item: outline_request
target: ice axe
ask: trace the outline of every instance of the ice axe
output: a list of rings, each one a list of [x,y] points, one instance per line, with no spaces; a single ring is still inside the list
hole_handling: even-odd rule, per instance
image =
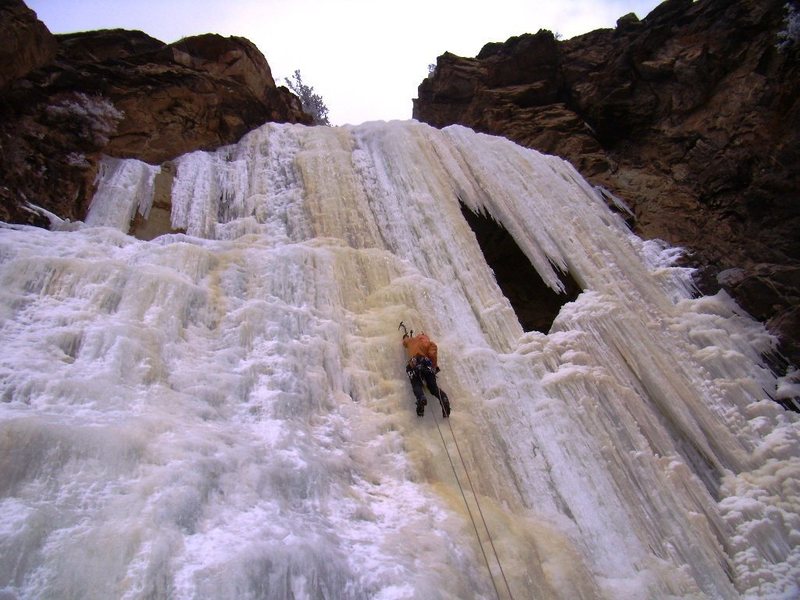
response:
[[[403,321],[401,321],[397,330],[402,329],[404,332],[403,338],[408,337],[409,337],[409,333]],[[412,328],[410,335],[412,338],[413,336],[413,330]]]

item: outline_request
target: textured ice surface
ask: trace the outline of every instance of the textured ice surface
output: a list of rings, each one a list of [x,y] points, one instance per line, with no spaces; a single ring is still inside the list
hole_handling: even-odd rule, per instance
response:
[[[778,380],[760,361],[775,341],[726,296],[692,298],[690,274],[671,265],[676,250],[635,238],[570,164],[458,126],[439,131],[413,121],[335,128],[267,125],[230,147],[179,157],[173,191],[172,225],[188,232],[144,242],[125,235],[131,214],[148,211],[156,168],[133,161],[107,160],[85,227],[67,233],[8,226],[0,236],[0,591],[17,598],[483,598],[508,597],[503,574],[514,598],[790,598],[800,594],[800,439],[796,417],[773,402]],[[458,200],[504,225],[548,285],[559,290],[558,270],[569,271],[585,292],[563,307],[549,334],[523,332],[460,211]],[[453,399],[452,433],[431,407],[423,419],[415,417],[397,325],[401,319],[439,342],[442,386]],[[472,514],[482,512],[489,529],[473,526],[436,425],[440,424]]]

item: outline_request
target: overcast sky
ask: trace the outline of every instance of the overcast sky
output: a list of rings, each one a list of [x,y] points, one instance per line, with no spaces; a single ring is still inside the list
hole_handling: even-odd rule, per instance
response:
[[[53,34],[109,28],[138,29],[168,44],[186,36],[208,33],[244,36],[256,44],[265,56],[279,85],[298,68],[304,79],[325,100],[332,125],[357,124],[372,120],[410,119],[418,85],[427,74],[427,67],[446,51],[473,58],[487,42],[503,41],[514,35],[548,29],[567,38],[602,27],[613,27],[619,17],[633,11],[642,19],[661,2],[654,0],[415,0],[393,1],[369,0],[25,0]]]

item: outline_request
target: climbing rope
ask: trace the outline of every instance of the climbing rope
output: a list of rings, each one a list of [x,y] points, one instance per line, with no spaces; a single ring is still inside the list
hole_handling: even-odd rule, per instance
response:
[[[445,440],[438,422],[438,418],[435,417],[436,426],[441,438],[458,486],[466,507],[478,540],[478,542],[498,600],[500,599],[499,591],[495,582],[483,544],[481,540],[473,514],[468,503],[462,486],[457,474],[453,461],[446,444]]]
[[[478,511],[491,546],[494,557],[499,569],[509,597],[513,600],[514,598],[500,560],[489,529],[463,456],[453,429],[448,418],[448,424],[457,452],[476,504]],[[500,600],[500,594],[482,541],[471,509],[468,503],[460,480],[440,426],[438,417],[434,412],[434,419],[441,439],[455,478],[469,515],[471,521],[498,600]],[[441,391],[437,386],[439,401],[442,407]]]

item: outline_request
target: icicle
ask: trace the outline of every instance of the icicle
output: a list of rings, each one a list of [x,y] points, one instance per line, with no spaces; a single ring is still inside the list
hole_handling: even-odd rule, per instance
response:
[[[154,181],[155,177],[160,171],[160,167],[150,165],[141,161],[118,159],[110,157],[104,157],[100,165],[98,176],[98,187],[89,209],[86,221],[86,225],[115,227],[126,234],[137,209],[145,218],[148,214],[153,201]]]

